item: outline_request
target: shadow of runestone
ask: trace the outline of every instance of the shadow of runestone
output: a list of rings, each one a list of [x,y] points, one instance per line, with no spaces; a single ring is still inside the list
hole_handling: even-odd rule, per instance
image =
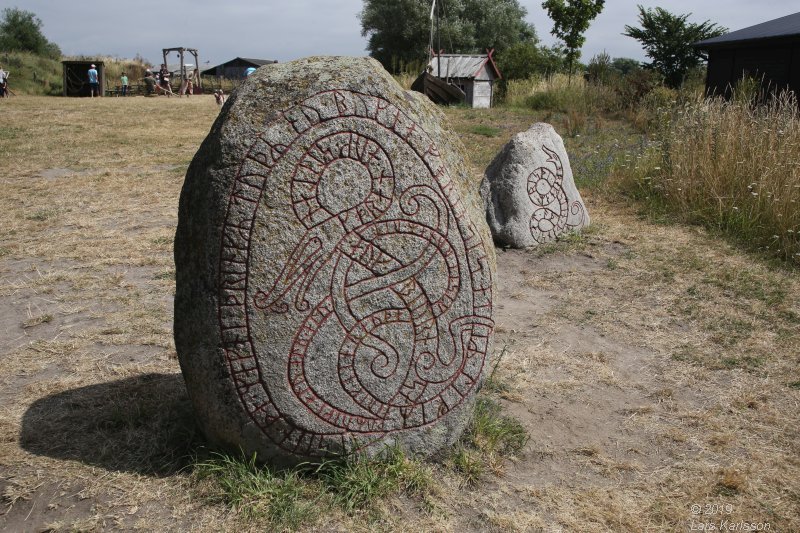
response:
[[[20,443],[22,448],[34,454],[67,460],[73,460],[115,471],[119,470],[148,475],[170,475],[181,468],[199,441],[191,408],[181,376],[177,374],[147,374],[141,376],[77,388],[45,397],[34,402],[23,416]]]

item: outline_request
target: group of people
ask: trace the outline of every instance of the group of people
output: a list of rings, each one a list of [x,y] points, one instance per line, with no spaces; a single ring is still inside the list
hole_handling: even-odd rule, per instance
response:
[[[148,68],[143,79],[146,95],[161,94],[165,94],[169,96],[175,96],[170,81],[170,73],[165,64],[162,64],[160,69],[156,75]],[[189,76],[183,78],[179,91],[179,97],[184,95],[191,96],[194,92],[194,85],[199,82],[199,71],[195,68]],[[88,78],[91,97],[100,96],[98,72],[95,64],[91,64],[88,74]],[[120,96],[126,96],[129,94],[129,80],[127,75],[124,71],[120,78]]]
[[[147,95],[158,94],[165,94],[168,96],[175,96],[170,81],[170,72],[166,65],[162,64],[158,73],[154,75],[150,69],[146,70],[144,81]],[[199,82],[199,71],[195,68],[189,76],[185,76],[181,83],[178,94],[180,96],[186,95],[187,97],[194,94],[194,85]]]
[[[8,98],[9,94],[8,82],[9,72],[5,71],[0,66],[0,98]]]
[[[170,80],[170,73],[166,65],[162,64],[160,69],[156,75],[148,68],[145,72],[145,76],[142,81],[144,82],[146,95],[163,94],[174,96]],[[178,96],[188,95],[187,97],[193,94],[195,84],[199,82],[199,72],[196,67],[189,76],[183,78],[179,91]],[[91,65],[88,74],[90,97],[100,96],[99,78],[95,63]],[[127,75],[124,71],[120,77],[121,87],[120,94],[125,97],[129,92],[129,80]],[[222,89],[214,91],[215,100],[218,105],[222,105],[225,101],[225,95]],[[5,80],[8,75],[0,67],[0,80],[2,84],[1,91],[6,92]],[[256,70],[252,68],[247,70],[246,77]]]

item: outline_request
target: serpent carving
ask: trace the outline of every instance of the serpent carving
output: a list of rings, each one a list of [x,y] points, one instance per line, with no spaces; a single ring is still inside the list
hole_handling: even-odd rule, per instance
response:
[[[432,424],[456,408],[473,392],[483,371],[491,328],[491,276],[483,241],[470,222],[436,145],[415,121],[385,99],[352,91],[332,90],[313,95],[275,117],[254,142],[237,175],[229,200],[223,231],[219,286],[219,321],[223,350],[237,394],[252,421],[278,446],[297,455],[319,455],[320,450],[353,451],[396,433]],[[278,249],[267,262],[255,251],[271,246]],[[288,332],[285,341],[268,342],[274,332]]]
[[[563,187],[564,174],[561,159],[555,151],[543,145],[542,150],[549,156],[546,162],[550,165],[536,168],[529,176],[527,182],[527,190],[529,197],[535,208],[530,220],[530,229],[533,239],[540,244],[552,241],[565,231],[569,231],[583,226],[586,218],[584,207],[580,201],[576,200],[568,205],[568,199]]]

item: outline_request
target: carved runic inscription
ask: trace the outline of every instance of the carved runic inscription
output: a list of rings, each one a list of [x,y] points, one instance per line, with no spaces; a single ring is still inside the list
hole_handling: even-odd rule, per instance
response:
[[[379,97],[336,89],[319,93],[282,112],[255,140],[239,170],[230,195],[223,230],[219,287],[219,324],[232,382],[249,417],[275,444],[296,455],[357,450],[391,435],[436,423],[474,392],[484,367],[491,328],[491,276],[483,241],[469,220],[442,158],[426,132],[398,107]]]
[[[561,160],[556,152],[543,145],[542,150],[548,155],[547,166],[538,167],[529,175],[527,183],[527,192],[535,208],[530,220],[530,229],[533,239],[540,244],[552,241],[565,231],[569,231],[584,225],[585,217],[585,211],[581,202],[576,200],[570,206],[563,185],[563,168]]]

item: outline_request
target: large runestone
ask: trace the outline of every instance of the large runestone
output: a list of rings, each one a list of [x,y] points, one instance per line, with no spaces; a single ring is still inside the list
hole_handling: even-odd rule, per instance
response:
[[[311,58],[261,69],[233,94],[190,166],[182,192],[175,246],[177,289],[175,301],[175,339],[180,363],[200,424],[211,442],[269,459],[288,462],[339,453],[374,453],[391,444],[413,453],[430,455],[455,441],[468,420],[474,395],[482,382],[491,348],[493,254],[475,183],[466,168],[460,143],[440,126],[441,113],[421,97],[404,92],[373,59]]]

